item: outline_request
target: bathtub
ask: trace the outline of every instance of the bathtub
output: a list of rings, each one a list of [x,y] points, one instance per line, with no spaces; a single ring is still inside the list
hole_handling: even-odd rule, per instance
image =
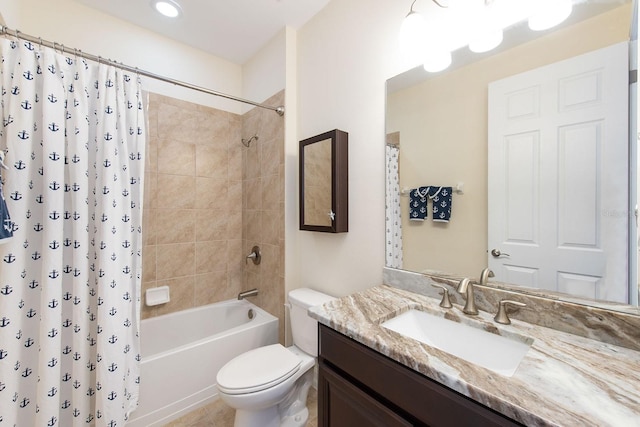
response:
[[[217,399],[216,375],[220,368],[235,356],[254,348],[278,342],[278,319],[270,314],[245,300],[229,300],[222,302],[143,320],[141,324],[141,378],[139,404],[127,423],[126,427],[160,426]]]

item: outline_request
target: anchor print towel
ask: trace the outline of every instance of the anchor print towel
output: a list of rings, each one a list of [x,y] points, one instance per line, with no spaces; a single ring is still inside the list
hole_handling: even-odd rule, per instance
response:
[[[452,187],[441,187],[431,186],[428,194],[433,204],[432,210],[434,222],[449,222],[451,214],[452,196]]]
[[[4,152],[0,150],[0,241],[7,239],[13,236],[13,223],[11,220],[3,192],[2,183],[2,176],[1,172],[3,168],[5,169],[7,168],[4,163]]]
[[[427,215],[427,196],[429,191],[429,187],[419,187],[410,191],[409,200],[409,216],[410,220],[419,221],[424,221]]]

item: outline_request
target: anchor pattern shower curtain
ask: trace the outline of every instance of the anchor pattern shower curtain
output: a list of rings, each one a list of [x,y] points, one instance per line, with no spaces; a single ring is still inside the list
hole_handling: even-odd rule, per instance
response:
[[[385,235],[386,239],[386,260],[385,265],[389,267],[402,269],[403,265],[402,240],[401,210],[400,199],[399,172],[399,148],[394,146],[386,145],[386,152],[386,231]]]
[[[1,40],[2,120],[0,148],[8,148],[4,191],[13,222],[13,238],[0,246],[0,426],[124,426],[127,414],[137,405],[139,377],[139,307],[141,272],[141,216],[145,135],[143,102],[138,77],[105,64],[95,64],[20,40]]]

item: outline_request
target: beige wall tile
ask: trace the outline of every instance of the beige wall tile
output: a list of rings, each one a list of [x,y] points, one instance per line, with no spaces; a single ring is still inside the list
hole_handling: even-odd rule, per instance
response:
[[[262,223],[262,211],[245,211],[243,214],[243,226],[244,228],[243,237],[245,240],[258,243],[262,241],[263,232]]]
[[[228,281],[228,274],[225,270],[196,275],[195,294],[195,300],[197,306],[209,304],[233,298],[237,293],[230,292],[227,285]]]
[[[143,208],[143,225],[142,233],[143,245],[155,245],[157,242],[157,226],[155,209],[147,208]]]
[[[279,240],[283,237],[284,219],[282,213],[278,211],[268,211],[264,210],[262,213],[262,242],[275,246],[279,245]]]
[[[202,177],[215,178],[213,179],[224,180],[228,179],[229,150],[226,146],[218,146],[198,145],[196,148],[196,175]]]
[[[230,212],[228,212],[227,221],[226,239],[234,239],[238,238],[242,236],[242,210],[233,210]]]
[[[228,149],[228,163],[227,167],[228,175],[228,179],[231,181],[241,181],[243,178],[242,167],[243,163],[242,159],[243,153],[241,145],[231,145]]]
[[[195,189],[196,182],[194,177],[190,176],[186,176],[158,174],[158,186],[157,207],[163,208],[180,209],[193,209],[195,205],[196,194]]]
[[[157,245],[157,280],[163,280],[195,274],[195,264],[196,252],[195,243],[182,243],[178,244]]]
[[[194,242],[195,238],[195,223],[196,219],[194,210],[176,209],[154,209],[157,237],[157,244],[178,243]]]
[[[146,151],[145,168],[145,172],[158,172],[158,136],[149,136],[149,140],[147,142]]]
[[[229,211],[242,211],[243,202],[244,184],[242,181],[230,181],[228,185],[228,196],[227,200],[228,206]]]
[[[283,198],[284,189],[283,182],[284,182],[280,174],[274,174],[270,175],[262,176],[262,209],[269,210],[277,210],[280,206],[280,202]]]
[[[200,209],[195,211],[196,213],[196,241],[200,242],[202,241],[223,240],[228,238],[228,223],[232,218],[226,211],[219,209]]]
[[[258,178],[250,179],[243,181],[243,195],[244,199],[243,206],[244,209],[254,210],[258,210],[262,209],[262,180],[259,176]]]
[[[255,108],[242,116],[151,93],[149,111],[149,142],[145,188],[144,232],[145,252],[143,259],[144,287],[170,285],[172,302],[166,305],[142,308],[145,318],[236,297],[238,292],[255,287],[262,288],[265,309],[278,315],[282,308],[284,287],[284,241],[282,221],[284,209],[283,152],[284,141],[283,120],[270,111]],[[263,263],[259,267],[244,261],[253,244],[259,244],[263,249]],[[242,146],[241,139],[256,134],[261,138],[248,149]],[[270,103],[285,99],[283,90]],[[249,187],[243,179],[254,180]]]
[[[152,282],[156,280],[156,246],[143,246],[142,257],[143,266],[142,269],[142,283]]]
[[[228,247],[226,239],[217,241],[200,242],[196,243],[196,274],[218,271],[227,271],[227,253]]]
[[[261,171],[262,175],[270,175],[279,173],[279,165],[283,162],[284,156],[284,145],[282,140],[272,139],[261,145],[262,150],[261,157]]]
[[[226,180],[214,179],[211,178],[197,177],[196,182],[195,197],[196,195],[195,206],[198,209],[214,209],[225,210],[229,208],[228,203],[228,185]]]
[[[255,178],[261,176],[260,165],[260,152],[259,145],[262,141],[258,141],[258,142],[254,144],[252,142],[251,148],[242,148],[243,160],[243,164],[242,168],[243,176],[243,180]]]
[[[187,142],[171,140],[162,138],[159,142],[158,147],[158,172],[165,174],[194,176],[196,165],[196,149],[195,145]]]
[[[187,276],[157,282],[157,286],[169,286],[170,296],[170,301],[165,304],[158,305],[156,309],[159,316],[160,315],[170,313],[187,309],[195,306],[195,296],[194,292],[195,288],[195,276]]]
[[[145,172],[144,192],[143,201],[143,208],[151,208],[156,207],[158,202],[157,199],[158,196],[157,191],[157,180],[158,178],[157,173],[149,173]]]

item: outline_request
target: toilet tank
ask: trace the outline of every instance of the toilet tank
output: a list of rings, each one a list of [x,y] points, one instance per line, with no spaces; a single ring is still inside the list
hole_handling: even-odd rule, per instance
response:
[[[290,305],[290,318],[293,340],[293,344],[297,347],[313,357],[317,357],[318,353],[317,330],[317,321],[307,315],[307,311],[309,307],[320,305],[335,299],[335,298],[326,294],[307,288],[299,288],[289,292],[288,297]]]

